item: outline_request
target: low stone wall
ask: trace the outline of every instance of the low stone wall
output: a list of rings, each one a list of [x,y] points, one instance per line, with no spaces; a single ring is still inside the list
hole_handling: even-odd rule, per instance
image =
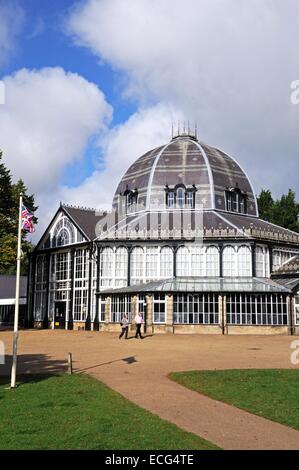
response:
[[[289,327],[284,325],[285,326],[273,326],[253,325],[226,325],[226,334],[233,335],[231,334],[242,335],[242,334],[249,335],[251,334],[256,335],[289,335]]]
[[[219,335],[223,334],[221,325],[176,324],[154,324],[150,325],[147,325],[146,334],[215,334]],[[285,325],[281,326],[246,325],[226,325],[225,328],[224,334],[229,335],[286,335],[290,334],[290,327]],[[101,332],[106,332],[121,333],[121,327],[119,323],[100,323],[96,325],[95,330]],[[93,323],[87,325],[85,322],[74,322],[70,325],[67,325],[66,329],[71,329],[76,331],[93,330]],[[39,329],[45,328],[44,322],[34,322],[34,328]],[[129,325],[129,335],[135,334],[135,324],[133,323]],[[294,334],[299,336],[299,326],[294,326]],[[49,322],[48,329],[53,329],[53,322]],[[142,335],[145,329],[142,326]]]
[[[222,334],[222,328],[218,325],[198,325],[190,324],[180,325],[176,324],[175,326],[174,324],[174,333],[177,334]]]

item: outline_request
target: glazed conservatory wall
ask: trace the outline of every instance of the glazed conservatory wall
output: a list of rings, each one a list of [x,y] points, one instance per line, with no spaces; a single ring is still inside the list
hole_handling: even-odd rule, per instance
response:
[[[287,294],[273,294],[243,293],[222,295],[214,293],[179,293],[167,294],[159,292],[151,294],[142,295],[140,299],[138,294],[112,294],[108,296],[100,296],[100,301],[104,306],[100,329],[107,331],[118,331],[123,311],[129,315],[130,329],[134,331],[134,314],[140,310],[138,306],[142,305],[145,323],[146,333],[189,333],[196,332],[201,333],[232,334],[236,333],[269,334],[287,334],[293,321],[291,320],[290,299]]]
[[[95,317],[97,309],[96,294],[97,289],[102,289],[124,287],[128,286],[128,275],[130,271],[130,286],[151,281],[173,277],[176,264],[176,276],[214,277],[220,275],[220,248],[215,245],[204,245],[195,243],[177,247],[152,245],[137,246],[130,248],[126,246],[100,247],[99,282],[98,277],[97,254],[91,254],[90,249],[77,247],[73,250],[65,248],[55,252],[37,255],[34,274],[33,317],[36,322],[41,322],[46,318],[53,323],[55,316],[55,309],[60,301],[65,304],[66,322],[84,322],[88,319],[92,322]],[[222,247],[222,274],[226,277],[252,277],[252,245],[228,244]],[[255,268],[257,277],[270,277],[269,248],[264,245],[256,245],[255,250]],[[274,249],[275,262],[275,266],[294,255],[296,251]],[[99,303],[99,316],[104,317],[106,308],[104,303]],[[158,318],[163,319],[163,312],[159,312]],[[115,306],[115,319],[119,313]]]

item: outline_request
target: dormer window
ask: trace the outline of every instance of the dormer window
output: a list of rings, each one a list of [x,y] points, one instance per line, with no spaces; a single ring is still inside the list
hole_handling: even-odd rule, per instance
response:
[[[247,195],[238,188],[229,188],[225,191],[226,201],[226,210],[230,212],[234,212],[244,214],[248,213],[247,212]]]
[[[179,187],[176,192],[175,197],[176,195],[176,208],[180,208],[180,209],[184,208],[185,202],[185,192],[183,188],[181,187]]]
[[[166,206],[169,208],[174,208],[175,206],[175,198],[174,191],[170,191],[166,193]]]
[[[186,207],[190,209],[194,209],[195,205],[195,191],[193,190],[187,190],[186,193]]]
[[[126,190],[124,194],[124,195],[126,198],[126,212],[128,213],[132,213],[136,211],[137,209],[138,193],[137,189],[133,190]]]
[[[166,207],[169,209],[194,209],[195,205],[195,195],[196,189],[194,185],[192,188],[187,188],[181,184],[173,188],[165,187],[166,195]]]

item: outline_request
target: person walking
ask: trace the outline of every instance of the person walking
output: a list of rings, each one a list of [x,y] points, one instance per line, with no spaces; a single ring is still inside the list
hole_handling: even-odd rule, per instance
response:
[[[135,338],[139,337],[138,336],[138,334],[140,338],[143,339],[143,337],[141,333],[141,327],[144,322],[142,317],[140,313],[138,311],[135,317],[136,331]]]
[[[128,330],[129,324],[128,315],[126,314],[124,314],[122,319],[121,320],[121,325],[122,331],[120,335],[119,334],[119,339],[121,339],[125,333],[125,339],[128,339]]]

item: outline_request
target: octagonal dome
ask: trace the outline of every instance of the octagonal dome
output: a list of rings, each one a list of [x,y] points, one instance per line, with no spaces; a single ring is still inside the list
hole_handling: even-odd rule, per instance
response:
[[[226,197],[228,191],[236,190],[245,195],[247,203],[246,213],[251,216],[258,216],[257,202],[253,188],[247,175],[237,162],[230,156],[221,150],[198,141],[194,136],[181,135],[174,138],[167,144],[149,151],[137,159],[128,169],[120,181],[114,196],[113,205],[115,209],[120,206],[125,195],[131,193],[138,195],[138,210],[154,210],[165,208],[166,192],[170,189],[182,186],[193,189],[195,193],[195,209],[228,211]]]

